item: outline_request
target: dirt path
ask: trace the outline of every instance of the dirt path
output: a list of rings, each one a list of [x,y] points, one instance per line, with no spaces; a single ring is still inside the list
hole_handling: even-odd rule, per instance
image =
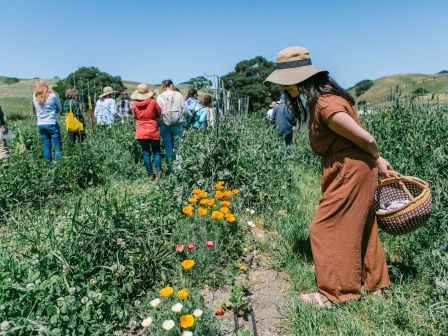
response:
[[[253,303],[253,308],[255,315],[258,336],[281,336],[286,334],[282,331],[279,310],[285,303],[286,294],[288,289],[288,281],[287,274],[283,272],[279,272],[269,267],[266,257],[262,255],[256,255],[248,272],[249,278],[246,280],[246,275],[242,274],[236,281],[237,284],[243,281],[249,281],[251,285],[249,298]],[[220,303],[230,297],[231,287],[230,286],[221,289],[214,293],[204,289],[202,294],[209,304],[210,308],[216,311]],[[233,312],[229,311],[222,316],[223,334],[225,336],[235,335],[234,331],[235,327]],[[253,336],[253,329],[251,316],[244,317],[242,316],[238,317],[238,323],[240,327],[250,331]]]

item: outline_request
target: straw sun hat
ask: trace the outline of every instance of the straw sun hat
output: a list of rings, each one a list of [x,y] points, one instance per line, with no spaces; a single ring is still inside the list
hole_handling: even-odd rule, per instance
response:
[[[317,73],[328,72],[316,66],[312,65],[309,52],[306,48],[298,46],[293,46],[284,49],[279,52],[276,58],[276,64],[275,69],[266,79],[266,81],[282,85],[293,85],[304,81]]]
[[[154,94],[149,88],[146,84],[140,84],[137,86],[137,90],[134,91],[131,95],[131,99],[134,100],[145,100],[154,96]]]
[[[118,91],[114,91],[112,87],[108,86],[107,86],[103,88],[103,93],[99,96],[100,98],[104,97],[113,93],[115,93]]]

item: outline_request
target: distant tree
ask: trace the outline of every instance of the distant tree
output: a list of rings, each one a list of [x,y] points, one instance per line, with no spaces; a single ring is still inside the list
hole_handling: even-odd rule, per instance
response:
[[[11,77],[9,77],[5,79],[4,83],[8,85],[15,84],[15,83],[19,83],[21,81],[17,78]]]
[[[54,76],[53,79],[56,80],[60,80],[60,77],[58,76]]]
[[[126,90],[126,88],[123,84],[120,76],[113,76],[107,73],[101,71],[95,67],[82,67],[70,74],[64,79],[58,81],[54,87],[54,89],[62,99],[65,97],[65,91],[70,88],[75,87],[81,95],[84,99],[89,92],[92,97],[96,92],[96,95],[100,95],[104,86],[111,86],[116,91],[121,92]]]
[[[261,109],[266,109],[272,100],[278,100],[279,96],[282,91],[281,87],[268,82],[264,83],[264,81],[275,68],[275,64],[267,60],[264,57],[258,56],[256,58],[241,61],[235,66],[235,70],[222,77],[222,79],[226,88],[249,96],[250,108],[253,111],[257,111]]]
[[[415,96],[419,96],[429,94],[429,91],[422,87],[418,87],[420,88],[417,88],[411,93]]]
[[[443,70],[439,72],[437,73],[439,74],[448,74],[448,70]]]
[[[197,76],[199,77],[195,77],[186,82],[180,84],[189,84],[198,90],[204,88],[206,88],[212,86],[212,82],[210,80],[203,76]]]
[[[349,90],[350,90],[354,88],[356,97],[358,97],[360,96],[367,91],[372,87],[374,82],[372,80],[366,79],[367,80],[363,80],[355,84],[353,87],[349,88]]]

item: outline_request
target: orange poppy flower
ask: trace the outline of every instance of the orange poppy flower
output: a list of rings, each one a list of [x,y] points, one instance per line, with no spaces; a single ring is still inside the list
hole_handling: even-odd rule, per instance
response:
[[[222,198],[226,199],[230,199],[232,195],[232,192],[230,191],[226,191],[222,193]]]
[[[204,198],[208,196],[208,193],[204,191],[203,191],[196,197],[200,198]]]
[[[201,199],[199,203],[201,205],[208,205],[208,201],[210,200],[207,199]]]
[[[195,263],[195,261],[190,259],[188,259],[184,260],[181,264],[181,265],[184,270],[188,270],[194,267]]]
[[[215,200],[213,199],[209,199],[208,201],[208,205],[209,207],[213,207],[215,203]]]
[[[236,219],[234,215],[230,213],[226,214],[225,217],[226,221],[230,223],[235,222]]]
[[[184,214],[188,216],[192,216],[193,214],[193,207],[189,205],[189,206],[182,207],[184,208],[182,210],[183,214]]]
[[[168,297],[172,295],[174,291],[175,290],[171,287],[167,286],[168,287],[165,287],[159,291],[159,294],[163,297]]]
[[[185,329],[190,328],[194,326],[195,320],[193,316],[194,315],[187,314],[189,315],[182,315],[180,318],[180,324],[181,328]]]
[[[222,201],[220,202],[221,206],[222,207],[230,207],[232,203],[229,201]]]
[[[203,191],[200,189],[194,189],[192,192],[196,197],[202,193]]]
[[[239,189],[233,189],[232,192],[235,196],[236,195],[240,192]]]
[[[225,216],[224,215],[222,212],[218,211],[213,211],[211,216],[212,216],[213,219],[221,219]]]
[[[198,200],[196,197],[194,197],[189,199],[188,198],[188,202],[194,204],[196,204]]]
[[[215,193],[215,197],[218,199],[222,198],[224,193],[220,191],[216,191]]]
[[[177,292],[177,296],[180,300],[184,300],[187,299],[187,298],[189,294],[188,290],[184,289],[182,289]]]
[[[198,214],[202,216],[206,215],[208,212],[208,210],[204,208],[200,207],[198,209]]]
[[[221,207],[220,210],[220,212],[224,214],[228,214],[230,212],[228,207]]]
[[[225,182],[221,181],[216,184],[215,185],[215,189],[219,191],[221,191],[225,189]]]

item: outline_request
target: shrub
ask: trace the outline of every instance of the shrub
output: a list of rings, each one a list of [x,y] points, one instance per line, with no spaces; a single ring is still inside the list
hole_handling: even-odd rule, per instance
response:
[[[18,83],[21,81],[17,78],[11,77],[9,77],[5,79],[4,82],[5,84],[9,85]]]

